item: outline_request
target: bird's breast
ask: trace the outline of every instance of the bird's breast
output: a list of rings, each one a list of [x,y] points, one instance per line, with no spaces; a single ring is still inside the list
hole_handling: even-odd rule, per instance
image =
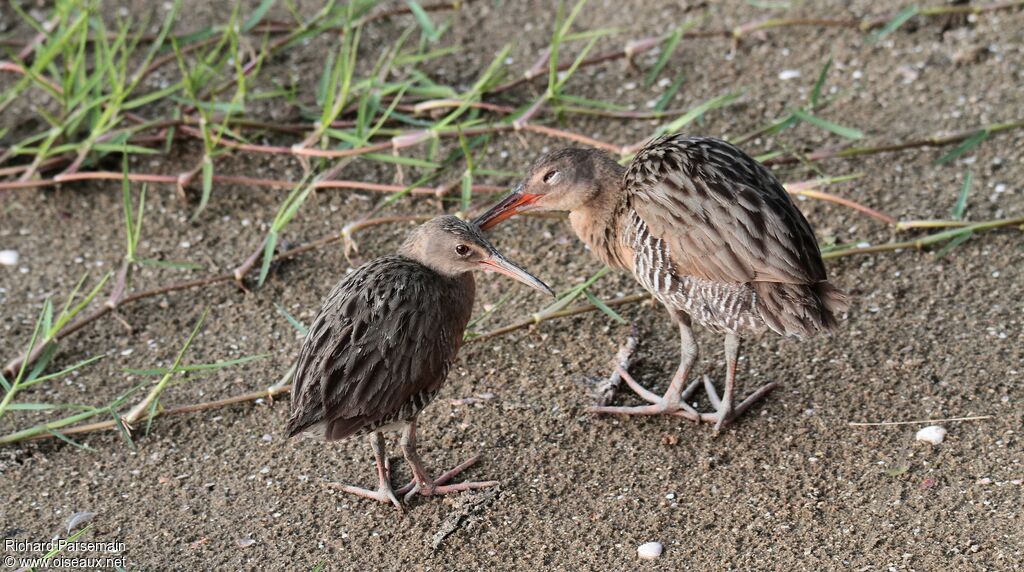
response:
[[[571,211],[569,217],[571,226],[578,236],[590,249],[594,256],[604,263],[611,267],[632,270],[633,254],[631,245],[622,240],[621,224],[617,217],[601,217],[587,211]]]

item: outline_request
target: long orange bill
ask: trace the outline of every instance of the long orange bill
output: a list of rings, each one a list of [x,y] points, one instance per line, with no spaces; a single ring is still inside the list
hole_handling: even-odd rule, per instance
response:
[[[538,194],[529,194],[522,192],[521,186],[517,186],[512,192],[486,212],[478,217],[473,221],[476,226],[485,231],[490,229],[507,219],[524,210],[542,196]]]
[[[480,264],[484,265],[485,269],[508,276],[532,288],[555,297],[555,293],[543,282],[522,268],[506,259],[501,254],[494,252],[491,256],[480,261]]]

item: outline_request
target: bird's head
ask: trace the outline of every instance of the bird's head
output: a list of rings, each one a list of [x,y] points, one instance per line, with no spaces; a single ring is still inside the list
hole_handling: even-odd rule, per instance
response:
[[[607,154],[597,149],[577,148],[564,148],[544,155],[535,161],[522,181],[518,183],[510,194],[473,222],[486,231],[516,214],[532,210],[573,211],[585,205],[599,193],[607,178],[615,181],[621,174],[621,167]]]
[[[473,224],[450,215],[437,217],[418,227],[408,238],[401,248],[400,253],[421,263],[444,275],[455,276],[474,271],[488,271],[506,275],[532,288],[553,296],[555,295],[546,284],[519,266],[505,258],[483,235],[481,231]]]

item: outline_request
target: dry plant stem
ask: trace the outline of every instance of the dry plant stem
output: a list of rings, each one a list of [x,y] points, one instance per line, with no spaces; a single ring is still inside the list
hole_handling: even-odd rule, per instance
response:
[[[59,175],[53,178],[22,182],[0,182],[0,191],[54,186],[64,183],[89,180],[122,180],[126,177],[123,173],[110,171],[82,172],[65,175]],[[324,180],[313,183],[315,189],[342,189],[363,190],[387,193],[397,193],[407,191],[407,187],[402,186],[346,180]],[[213,182],[219,183],[276,188],[292,188],[296,184],[292,181],[225,175],[213,175]],[[151,174],[130,173],[126,176],[129,181],[156,184],[178,185],[180,176]],[[473,193],[492,194],[506,191],[507,187],[488,185],[473,185]],[[418,195],[434,195],[438,189],[426,187],[414,187],[409,192]]]
[[[8,72],[23,75],[27,74],[24,66],[8,61],[0,61],[0,72]],[[37,75],[36,79],[45,83],[50,89],[59,94],[63,94],[62,88],[47,78]]]
[[[608,151],[613,154],[620,155],[623,153],[623,147],[607,143],[582,135],[558,129],[539,125],[525,124],[522,129],[533,132],[546,135],[553,137],[565,139]]]
[[[599,309],[591,304],[585,304],[543,315],[537,315],[485,333],[467,340],[466,343],[476,342],[491,338],[496,337],[554,319],[581,314]],[[650,295],[645,293],[625,296],[605,301],[606,306],[615,307],[642,301],[650,299]]]
[[[898,225],[898,221],[894,217],[858,203],[854,201],[819,191],[811,190],[792,190],[787,187],[786,190],[791,194],[798,195],[834,203],[844,206],[865,214],[892,226]]]
[[[112,310],[116,309],[119,304],[124,297],[127,287],[127,282],[131,264],[127,257],[122,263],[116,277],[115,283],[110,295],[104,304]]]
[[[957,228],[969,226],[974,223],[969,221],[959,220],[911,220],[909,221],[901,221],[896,224],[896,228],[900,231],[918,228]]]
[[[631,325],[631,332],[619,349],[614,359],[612,371],[611,375],[606,379],[600,382],[594,389],[595,399],[595,405],[602,406],[609,404],[612,400],[622,381],[620,370],[628,370],[631,363],[631,359],[637,344],[637,335],[635,325]]]
[[[877,245],[827,252],[822,255],[823,259],[837,258],[856,255],[899,250],[908,249],[920,250],[930,245],[948,240],[951,236],[930,235],[919,239],[899,242],[894,242]],[[971,231],[971,232],[988,230],[996,228],[1012,226],[1020,226],[1024,231],[1024,216],[1013,218],[969,224],[960,228],[961,232]]]
[[[484,102],[468,102],[457,99],[435,99],[417,103],[413,105],[403,104],[396,105],[396,109],[400,111],[412,113],[416,115],[421,115],[434,110],[450,108],[465,107],[475,108],[502,114],[507,115],[515,111],[514,107]]]
[[[294,365],[287,370],[280,380],[265,390],[250,392],[222,399],[158,410],[154,413],[153,418],[184,414],[225,407],[236,404],[251,402],[266,398],[272,403],[274,397],[284,393],[290,392],[292,386],[289,383],[294,372]],[[64,429],[60,432],[65,435],[90,433],[107,430],[116,429],[116,422],[112,419],[105,421],[86,424]],[[52,433],[43,433],[21,440],[39,440],[53,437]],[[123,420],[130,423],[129,416],[123,416]]]
[[[933,419],[929,419],[906,421],[884,422],[848,422],[848,426],[861,427],[890,426],[914,425],[934,423],[947,422],[960,422],[982,420],[990,419],[996,417],[993,415],[982,415],[980,416],[957,417],[951,418]]]
[[[52,33],[52,32],[59,22],[59,16],[55,16],[43,24],[42,27],[45,33],[38,33],[18,52],[18,59],[24,61],[28,59],[37,46],[45,40],[48,34]]]
[[[1024,119],[1008,122],[991,124],[946,135],[934,135],[926,138],[868,147],[852,147],[837,149],[833,147],[823,148],[800,157],[795,155],[785,155],[768,159],[762,162],[767,165],[782,165],[799,163],[804,160],[815,161],[836,158],[845,158],[899,151],[915,148],[946,146],[961,142],[975,135],[980,131],[988,131],[990,135],[1000,132],[1024,127]]]

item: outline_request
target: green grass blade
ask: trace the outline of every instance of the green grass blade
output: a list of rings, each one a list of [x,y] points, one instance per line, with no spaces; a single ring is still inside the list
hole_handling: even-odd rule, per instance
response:
[[[423,37],[430,42],[436,42],[439,38],[439,34],[438,30],[434,25],[428,14],[416,0],[406,0],[411,12],[421,29]]]
[[[375,153],[368,153],[361,156],[364,158],[381,162],[396,164],[427,169],[435,169],[440,168],[440,164],[435,162],[427,161],[420,159],[398,155],[390,155]]]
[[[263,0],[243,24],[241,30],[243,33],[247,33],[255,27],[263,18],[276,1],[274,0]]]
[[[582,291],[587,298],[594,306],[620,324],[627,324],[626,320],[624,319],[611,308],[602,301],[587,290]]]
[[[111,408],[110,413],[119,433],[122,437],[134,451],[137,448],[120,414],[115,410]]]
[[[972,171],[967,170],[965,174],[964,181],[957,200],[951,212],[951,215],[954,220],[963,220],[969,194],[973,177]]]
[[[688,111],[683,115],[670,123],[657,130],[656,135],[660,135],[666,133],[673,133],[677,132],[690,123],[709,111],[727,106],[732,104],[742,96],[742,92],[733,92],[713,98],[698,105]]]
[[[817,107],[826,77],[832,64],[833,58],[830,56],[822,68],[812,90],[810,98],[811,110]]]
[[[472,202],[472,192],[473,176],[471,170],[467,169],[463,173],[461,180],[461,211],[464,213],[468,213]]]
[[[178,373],[213,370],[220,369],[269,357],[270,354],[257,354],[234,359],[202,364],[193,364],[171,368],[153,368],[147,369],[125,368],[124,371],[135,375],[164,375]]]
[[[81,361],[71,366],[56,372],[37,377],[30,375],[22,385],[21,383],[21,387],[27,387],[45,381],[66,375],[89,364],[104,358],[107,354],[102,354]],[[56,349],[56,345],[52,345],[53,349]],[[39,361],[43,361],[41,358]]]
[[[267,236],[265,243],[264,250],[258,281],[258,285],[262,286],[269,272],[269,267],[272,259],[278,238],[276,231],[271,231]]]
[[[37,403],[13,403],[8,406],[8,410],[37,411],[45,411],[61,409],[93,410],[91,406],[78,405],[74,404],[59,404]]]
[[[213,161],[209,154],[205,154],[202,160],[201,169],[202,186],[200,202],[191,218],[194,221],[205,209],[209,201],[212,192],[213,176]]]
[[[281,305],[275,302],[274,304],[278,312],[298,331],[304,336],[308,333],[308,328],[290,313]]]
[[[671,57],[678,45],[682,37],[682,27],[675,29],[663,43],[661,54],[653,67],[648,72],[645,79],[644,86],[649,87],[656,81]]]
[[[919,13],[919,8],[915,6],[909,6],[900,11],[896,16],[872,36],[872,41],[876,42],[894,32],[913,17]]]
[[[942,248],[936,252],[936,257],[941,258],[945,256],[950,252],[971,238],[973,231],[969,229],[967,229],[956,235]]]
[[[74,447],[83,450],[92,451],[94,449],[83,443],[80,443],[68,437],[62,433],[54,429],[47,429],[46,432],[52,435],[62,441]]]
[[[654,111],[662,112],[666,110],[674,97],[675,97],[685,80],[685,75],[681,74],[673,80],[664,93],[657,101],[654,107]]]
[[[857,129],[844,126],[831,122],[811,114],[805,110],[799,109],[793,109],[792,115],[801,120],[820,128],[846,138],[853,139],[859,139],[864,137],[864,133]]]
[[[982,129],[966,139],[956,147],[944,155],[936,161],[935,165],[942,165],[950,162],[958,158],[983,142],[989,137],[990,133],[987,129]]]

